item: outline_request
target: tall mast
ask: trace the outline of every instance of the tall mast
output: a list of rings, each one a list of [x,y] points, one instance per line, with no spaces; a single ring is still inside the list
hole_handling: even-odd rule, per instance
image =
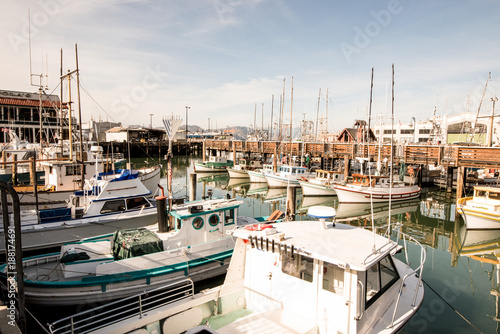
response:
[[[262,114],[261,118],[262,116],[261,130],[262,140],[264,139],[264,135],[263,137],[264,131],[264,115],[263,117],[264,109],[264,103],[262,103]]]
[[[293,151],[292,153],[292,122],[293,104],[293,77],[292,75],[291,92],[291,105],[290,122],[290,160],[292,156]]]
[[[370,135],[371,118],[372,100],[373,83],[374,73],[374,68],[372,67],[371,83],[370,94],[369,110],[368,121],[368,126],[367,141],[369,144],[371,140]]]
[[[327,87],[326,98],[326,120],[325,133],[328,134],[328,106],[329,102],[328,98],[328,94],[329,92]]]
[[[321,88],[319,88],[318,102],[317,111],[316,128],[315,141],[318,142],[318,137],[319,115],[320,98],[321,94]]]
[[[60,81],[61,79],[60,88],[60,110],[59,127],[60,125],[59,134],[59,138],[60,150],[61,158],[63,155],[63,50],[61,47],[60,54],[61,57],[60,62]]]
[[[83,146],[82,123],[81,105],[80,100],[80,88],[79,73],[78,56],[77,45],[75,42],[75,56],[76,66],[77,94],[78,102],[79,124],[79,134],[80,148],[81,170],[81,190],[82,188],[83,190],[85,181],[84,178],[85,173],[84,169]]]
[[[272,94],[272,101],[271,118],[270,135],[270,136],[269,140],[273,140],[273,116],[274,100],[274,94]]]

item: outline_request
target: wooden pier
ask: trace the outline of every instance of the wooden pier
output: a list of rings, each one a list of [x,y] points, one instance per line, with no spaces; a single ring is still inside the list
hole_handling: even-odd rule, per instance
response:
[[[346,161],[357,158],[366,158],[372,161],[390,159],[392,155],[396,164],[404,163],[414,165],[420,165],[424,168],[429,165],[440,166],[448,169],[450,187],[447,191],[451,192],[453,169],[458,169],[457,190],[457,198],[462,196],[466,176],[465,168],[483,168],[500,169],[500,148],[472,146],[396,144],[392,145],[388,144],[369,143],[328,143],[257,141],[213,140],[203,140],[203,153],[207,152],[211,155],[216,155],[222,152],[228,152],[259,155],[263,157],[264,161],[268,161],[269,156],[273,154],[281,154],[285,156],[303,156],[307,153],[312,157],[321,158],[321,168],[325,162],[337,159]]]

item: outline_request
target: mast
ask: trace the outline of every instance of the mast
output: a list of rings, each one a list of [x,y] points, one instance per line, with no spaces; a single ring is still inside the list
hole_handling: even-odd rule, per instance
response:
[[[291,92],[291,104],[290,121],[290,160],[289,162],[291,166],[291,160],[293,152],[292,147],[292,122],[293,104],[293,77],[292,75]]]
[[[482,97],[480,101],[478,109],[474,123],[473,130],[471,134],[470,142],[473,142],[475,136],[477,121],[482,103],[482,102],[484,98],[487,87],[488,81],[489,81],[491,76],[491,72],[489,72],[488,78],[486,82],[485,87],[483,91]]]
[[[368,123],[368,130],[367,137],[368,137],[367,141],[369,144],[371,140],[370,135],[371,118],[372,100],[373,83],[374,75],[374,68],[372,67],[371,83],[370,94],[369,108]]]
[[[329,92],[327,87],[326,98],[326,120],[325,133],[328,134],[328,102],[329,104],[328,95]],[[326,137],[328,137],[327,135]]]
[[[85,174],[84,167],[83,146],[82,123],[81,105],[80,100],[80,88],[79,73],[78,56],[77,45],[75,42],[75,58],[76,64],[77,96],[78,102],[79,124],[79,134],[80,148],[81,170],[81,188],[83,191],[85,181],[84,178]]]
[[[264,115],[263,117],[264,111],[264,103],[262,103],[262,115],[261,132],[262,140],[264,140],[264,135],[263,137],[264,131]]]
[[[63,50],[61,47],[60,54],[60,58],[61,56],[60,63],[60,81],[61,79],[60,88],[60,113],[59,124],[60,128],[59,131],[60,156],[63,157],[63,78]]]
[[[274,100],[274,94],[272,94],[272,101],[271,118],[270,135],[270,136],[269,140],[273,140],[273,116]]]
[[[319,88],[318,102],[317,111],[316,128],[315,141],[318,142],[318,130],[319,122],[318,124],[319,114],[320,99],[321,93],[321,88]]]

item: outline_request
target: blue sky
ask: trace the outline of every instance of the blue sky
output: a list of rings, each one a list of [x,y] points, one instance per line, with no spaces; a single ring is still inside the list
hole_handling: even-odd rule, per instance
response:
[[[436,106],[438,115],[477,111],[489,71],[492,75],[481,109],[482,115],[491,113],[492,104],[489,99],[497,94],[500,63],[500,2],[492,0],[464,1],[369,0],[351,1],[208,0],[150,1],[91,0],[85,1],[54,0],[4,1],[0,15],[2,55],[0,89],[27,91],[35,91],[36,87],[30,86],[28,40],[28,8],[31,14],[32,64],[34,73],[48,74],[48,89],[59,95],[60,48],[64,49],[64,70],[74,70],[74,46],[77,42],[82,84],[82,121],[92,118],[149,126],[152,115],[153,127],[161,126],[161,118],[173,115],[185,118],[185,106],[190,106],[188,122],[206,128],[210,117],[212,128],[238,125],[247,126],[254,123],[254,111],[257,104],[257,127],[261,126],[263,103],[264,127],[268,128],[271,119],[272,97],[274,93],[274,122],[276,122],[285,78],[284,122],[289,124],[291,111],[294,128],[303,119],[315,121],[317,116],[319,88],[321,92],[319,108],[320,117],[325,117],[328,106],[328,129],[335,132],[352,125],[355,119],[366,119],[369,104],[371,69],[375,68],[372,115],[391,113],[391,65],[395,65],[395,122],[409,123],[412,117],[422,121],[432,116]],[[293,76],[293,106],[290,100]]]

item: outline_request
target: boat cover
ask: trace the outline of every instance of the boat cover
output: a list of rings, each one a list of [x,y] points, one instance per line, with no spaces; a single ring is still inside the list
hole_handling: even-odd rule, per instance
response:
[[[132,229],[127,229],[116,231],[113,238],[113,255],[116,260],[120,260],[163,251],[163,242],[155,233],[145,228],[134,228]]]

